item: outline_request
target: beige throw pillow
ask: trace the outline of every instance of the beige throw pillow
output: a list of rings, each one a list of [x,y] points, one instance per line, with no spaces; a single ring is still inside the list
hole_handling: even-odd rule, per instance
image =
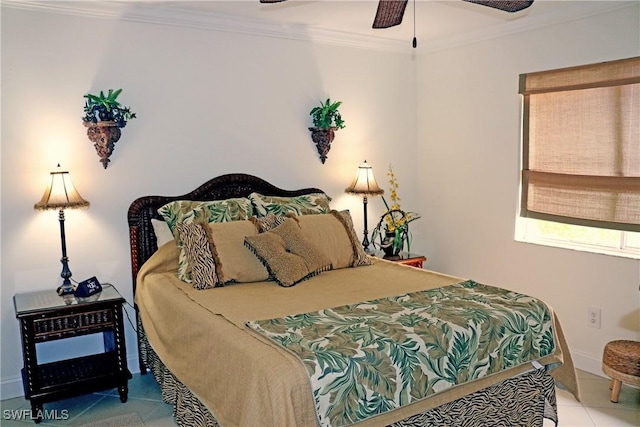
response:
[[[305,237],[317,247],[323,253],[330,258],[334,269],[367,265],[371,265],[372,261],[366,254],[353,229],[353,224],[348,210],[339,212],[334,210],[330,214],[309,215],[299,216],[295,217]]]
[[[256,228],[252,222],[248,220],[219,223],[210,223],[209,228],[213,244],[217,253],[217,260],[220,267],[219,275],[222,282],[226,284],[230,282],[252,282],[269,280],[269,273],[263,265],[244,244],[245,237],[258,235]]]
[[[274,279],[282,286],[290,287],[321,272],[331,269],[331,260],[305,238],[300,228],[294,219],[288,219],[277,227],[269,231],[245,238],[245,245],[252,250],[269,271]]]
[[[341,221],[345,227],[349,236],[354,252],[354,257],[352,267],[364,266],[373,264],[371,257],[367,255],[360,241],[359,240],[354,228],[352,218],[349,210],[338,211],[332,210],[331,213],[333,215]]]

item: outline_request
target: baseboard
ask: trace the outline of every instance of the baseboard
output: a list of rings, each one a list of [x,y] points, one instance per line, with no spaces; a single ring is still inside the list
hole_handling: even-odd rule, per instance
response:
[[[18,376],[2,380],[0,387],[0,399],[4,400],[7,399],[24,396],[24,392],[22,380],[22,376]],[[136,356],[127,357],[127,361],[129,369],[132,374],[136,374],[140,372],[139,369],[138,357]]]
[[[600,357],[595,357],[592,355],[579,351],[575,350],[571,350],[571,354],[574,364],[575,368],[591,373],[591,374],[603,377],[604,374],[601,368],[602,364],[602,361]]]
[[[24,396],[23,386],[21,377],[15,377],[11,378],[2,380],[0,388],[0,398],[3,400],[17,397]]]

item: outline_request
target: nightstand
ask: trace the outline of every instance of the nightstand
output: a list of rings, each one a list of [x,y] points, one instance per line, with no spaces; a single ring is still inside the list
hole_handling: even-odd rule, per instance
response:
[[[44,403],[107,389],[118,388],[120,399],[123,403],[127,401],[128,381],[131,377],[127,365],[122,304],[126,301],[110,284],[103,284],[103,291],[88,298],[76,298],[72,295],[60,296],[53,290],[16,294],[14,298],[15,312],[20,324],[24,365],[22,373],[25,397],[31,401],[32,416],[36,423],[42,421]],[[102,332],[104,344],[104,352],[87,356],[41,364],[38,363],[37,344],[49,341],[69,338]]]
[[[396,256],[386,256],[384,252],[380,251],[373,251],[370,255],[387,260],[395,262],[401,264],[409,265],[418,268],[423,268],[423,262],[427,260],[425,256],[413,253],[405,252],[401,252]]]

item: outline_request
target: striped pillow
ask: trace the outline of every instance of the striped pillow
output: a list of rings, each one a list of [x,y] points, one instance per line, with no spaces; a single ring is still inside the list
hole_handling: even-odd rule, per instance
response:
[[[194,223],[184,223],[176,224],[176,229],[182,242],[186,260],[191,268],[191,276],[192,284],[195,289],[207,289],[225,286],[218,275],[219,267],[217,264],[217,258],[216,249],[212,242],[208,224],[201,222]]]

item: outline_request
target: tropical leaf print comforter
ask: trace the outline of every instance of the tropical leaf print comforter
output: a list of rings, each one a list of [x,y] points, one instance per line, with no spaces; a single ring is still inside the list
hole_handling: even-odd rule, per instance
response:
[[[309,374],[319,422],[324,426],[338,426],[351,424],[425,398],[448,388],[535,360],[553,353],[555,348],[551,314],[546,305],[533,297],[469,281],[453,285],[280,318],[247,322],[249,327],[297,355]]]

